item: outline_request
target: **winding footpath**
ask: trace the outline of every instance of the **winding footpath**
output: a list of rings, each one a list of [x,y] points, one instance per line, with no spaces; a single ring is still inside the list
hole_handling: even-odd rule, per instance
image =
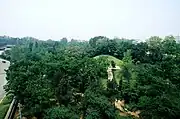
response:
[[[111,66],[109,66],[107,70],[108,76],[108,80],[112,81],[113,77],[113,71],[111,70],[121,70],[121,68],[120,67],[116,65],[114,68]]]
[[[126,117],[130,115],[136,118],[139,118],[140,110],[138,110],[134,112],[132,112],[125,108],[125,100],[116,100],[115,103],[114,102],[116,108],[118,109],[121,116],[125,116]],[[107,70],[108,76],[108,80],[111,81],[112,81],[114,76],[113,75],[113,70],[120,70],[122,69],[118,66],[115,66],[114,68],[111,66],[109,66]]]

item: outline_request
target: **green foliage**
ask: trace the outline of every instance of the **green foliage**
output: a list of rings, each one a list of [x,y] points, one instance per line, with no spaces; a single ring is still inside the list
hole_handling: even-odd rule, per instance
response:
[[[109,101],[107,97],[103,96],[103,95],[96,92],[95,94],[92,90],[87,90],[85,93],[84,101],[83,102],[85,106],[85,118],[91,119],[98,118],[104,118],[113,119],[115,115],[115,110],[113,106],[112,106],[110,101]]]
[[[47,119],[79,119],[79,116],[74,113],[66,107],[62,106],[61,107],[57,107],[49,109],[45,112],[45,114],[44,118]]]
[[[132,60],[131,51],[130,50],[126,50],[128,51],[124,53],[124,56],[122,60],[124,63],[131,63],[132,65]]]
[[[141,67],[141,71],[139,71],[138,78],[139,79],[138,81],[140,84],[138,88],[139,88],[139,95],[141,95],[139,102],[137,105],[139,109],[144,109],[141,114],[143,117],[154,118],[160,118],[158,117],[167,118],[178,118],[179,116],[178,112],[180,111],[179,105],[179,101],[177,101],[178,96],[179,98],[179,93],[177,89],[176,84],[172,84],[171,79],[173,78],[169,77],[167,81],[167,78],[164,79],[162,76],[162,74],[163,70],[167,70],[165,68],[161,69],[161,66],[153,65],[145,65]]]
[[[142,62],[140,63],[145,63],[149,62],[150,58],[149,59],[148,53],[147,55],[149,48],[148,50],[148,46],[147,42],[141,42],[133,46],[132,51],[131,49],[132,53],[132,56],[135,62],[140,62],[138,63]]]
[[[13,98],[12,99],[12,95],[8,95],[5,97],[4,98],[0,104],[0,119],[4,119],[7,112],[9,108],[11,102]]]
[[[117,58],[114,57],[109,55],[100,55],[93,58],[97,59],[96,58],[98,59],[99,57],[101,61],[101,59],[107,60],[108,64],[112,63],[110,62],[113,61],[114,61],[117,66],[121,66],[123,62]],[[108,66],[110,65],[106,65]]]
[[[117,110],[115,119],[133,119],[133,117],[129,116],[120,116],[119,114],[119,110],[118,112]]]
[[[58,119],[81,118],[79,117],[90,119],[111,119],[132,118],[119,116],[119,112],[115,107],[114,103],[115,99],[124,100],[128,109],[132,111],[139,110],[141,111],[140,116],[142,118],[156,118],[171,119],[180,117],[180,92],[179,94],[180,86],[180,74],[180,44],[176,43],[173,36],[168,36],[163,39],[156,36],[149,38],[146,42],[136,43],[132,40],[115,38],[114,40],[103,36],[93,37],[89,42],[86,41],[82,42],[72,39],[69,43],[65,37],[59,41],[47,40],[49,41],[41,41],[31,37],[21,38],[0,37],[0,44],[15,44],[16,46],[12,48],[12,50],[6,52],[1,56],[11,61],[11,65],[7,71],[7,83],[5,87],[6,91],[15,95],[23,105],[23,115],[31,116],[33,115],[39,118],[45,117],[47,119]],[[114,77],[113,81],[107,81],[107,68],[111,63],[113,60],[113,66],[119,66],[121,70],[113,70]],[[6,108],[6,106],[1,108]]]
[[[8,111],[10,105],[8,104],[4,105],[0,105],[0,119],[4,119],[5,116],[7,111]]]

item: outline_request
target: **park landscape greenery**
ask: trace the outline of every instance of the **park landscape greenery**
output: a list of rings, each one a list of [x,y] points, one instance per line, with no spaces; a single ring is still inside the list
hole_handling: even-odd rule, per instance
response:
[[[114,102],[117,100],[125,100],[125,104],[126,110],[135,111],[140,110],[139,118],[146,119],[175,119],[180,118],[180,44],[176,42],[174,36],[168,36],[162,39],[162,38],[155,36],[151,37],[144,42],[138,42],[134,40],[116,38],[112,39],[103,36],[99,36],[90,39],[89,41],[80,41],[72,39],[69,43],[66,38],[54,41],[52,40],[43,41],[30,37],[22,38],[0,37],[0,43],[16,45],[10,51],[6,51],[0,56],[5,59],[10,60],[11,64],[7,72],[7,83],[4,87],[9,94],[14,94],[23,106],[22,111],[23,116],[30,118],[34,116],[40,119],[94,119],[123,119],[138,118],[131,115],[125,116],[120,115],[120,110],[116,107]],[[108,81],[107,69],[110,65],[114,66],[115,65],[120,66],[121,70],[113,71],[114,77],[112,81]]]
[[[1,98],[0,105],[0,119],[4,119],[8,110],[9,107],[13,98],[13,95],[9,95],[7,96],[2,99]]]

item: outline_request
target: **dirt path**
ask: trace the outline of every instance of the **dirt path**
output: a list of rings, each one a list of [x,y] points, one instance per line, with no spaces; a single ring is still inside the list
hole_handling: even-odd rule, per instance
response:
[[[107,70],[108,76],[108,80],[112,81],[113,77],[114,77],[113,74],[112,70],[120,70],[120,67],[119,66],[115,66],[115,68],[112,68],[110,65]]]

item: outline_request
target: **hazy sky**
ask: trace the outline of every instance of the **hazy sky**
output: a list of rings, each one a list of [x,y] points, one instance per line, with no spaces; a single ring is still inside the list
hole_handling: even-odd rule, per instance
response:
[[[0,0],[0,35],[8,35],[14,37],[19,37],[30,36],[35,37],[41,39],[53,39],[57,40],[63,37],[79,39],[83,40],[87,40],[92,37],[101,35],[109,37],[118,37],[144,39],[150,36],[155,35],[163,36],[172,34],[173,35],[178,35],[180,32],[180,0]]]

